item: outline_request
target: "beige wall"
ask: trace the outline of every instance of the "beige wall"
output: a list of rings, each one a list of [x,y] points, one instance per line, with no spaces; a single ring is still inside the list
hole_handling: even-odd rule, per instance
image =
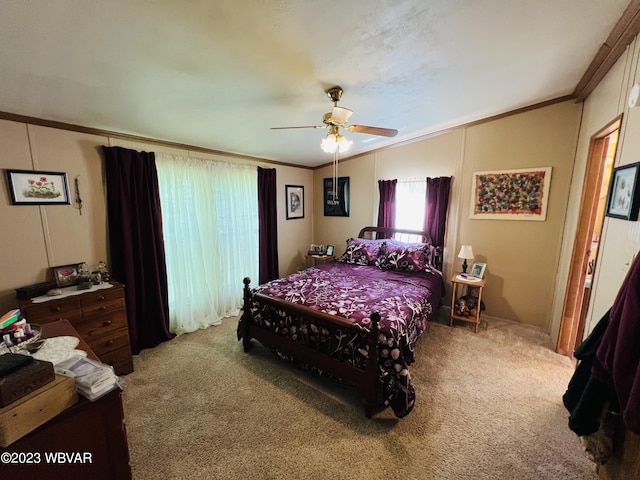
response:
[[[455,257],[462,243],[472,244],[477,260],[487,262],[485,299],[488,315],[520,321],[550,330],[557,267],[559,260],[581,110],[581,106],[570,101],[461,129],[420,141],[345,161],[340,164],[340,176],[350,176],[352,215],[348,218],[324,217],[322,212],[321,179],[332,175],[330,166],[316,170],[314,181],[316,192],[314,240],[320,243],[332,243],[340,247],[337,252],[343,252],[345,239],[356,235],[362,226],[375,223],[378,205],[377,181],[383,179],[449,176],[453,177],[447,228],[444,271],[448,281],[452,273],[460,270],[460,261]],[[546,221],[477,220],[469,218],[472,174],[476,171],[514,169],[552,166],[552,179]]]
[[[627,98],[632,84],[640,80],[639,58],[640,48],[637,37],[630,45],[614,67],[585,102],[584,114],[576,161],[576,176],[584,172],[590,138],[619,115],[623,115],[617,154],[614,164],[615,167],[637,162],[640,158],[640,108],[628,109]],[[605,217],[603,226],[599,256],[594,278],[585,334],[589,333],[601,317],[611,306],[632,261],[640,248],[640,223],[613,218]],[[579,200],[571,205],[571,226],[574,232],[579,204]],[[576,188],[572,192],[572,197],[577,197],[581,191],[580,182],[575,181]],[[568,244],[563,250],[569,249]]]
[[[16,307],[15,288],[47,280],[48,267],[85,261],[95,266],[99,260],[109,261],[106,204],[101,145],[117,145],[138,150],[161,151],[177,155],[231,162],[253,163],[270,169],[274,164],[255,162],[224,155],[211,155],[147,143],[141,143],[16,122],[0,120],[0,168],[67,172],[73,200],[73,180],[78,177],[83,203],[82,214],[72,205],[28,206],[11,206],[5,179],[0,184],[0,221],[5,233],[0,240],[0,313]],[[304,219],[285,221],[284,196],[284,185],[290,183],[304,185],[307,202],[313,198],[313,174],[312,170],[278,165],[277,172],[279,266],[281,275],[289,274],[304,265],[304,257],[312,238],[312,209],[308,203]],[[239,296],[242,289],[242,278],[238,283]]]

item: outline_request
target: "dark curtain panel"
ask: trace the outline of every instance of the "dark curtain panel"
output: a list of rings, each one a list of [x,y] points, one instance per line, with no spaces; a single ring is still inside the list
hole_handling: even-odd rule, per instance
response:
[[[111,258],[111,272],[114,278],[125,285],[127,311],[132,348],[134,355],[145,348],[151,348],[175,336],[169,331],[168,290],[160,202],[154,153],[139,152],[119,147],[105,147],[107,201]]]
[[[436,178],[426,178],[427,185],[425,217],[425,228],[429,233],[435,246],[444,246],[444,242],[446,227],[446,221],[451,181],[453,177],[440,177]]]
[[[259,283],[262,284],[279,277],[278,258],[277,231],[276,184],[276,169],[265,169],[258,167],[258,205],[259,227]]]
[[[397,179],[392,180],[378,180],[380,197],[379,206],[377,226],[380,227],[395,227],[395,198]]]

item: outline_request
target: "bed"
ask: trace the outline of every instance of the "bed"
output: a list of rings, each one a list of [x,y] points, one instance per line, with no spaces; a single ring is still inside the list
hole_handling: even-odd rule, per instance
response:
[[[251,340],[255,339],[282,357],[316,373],[334,377],[357,387],[362,394],[367,419],[376,411],[390,406],[397,417],[402,418],[412,411],[415,401],[415,394],[408,368],[414,360],[414,346],[439,307],[444,293],[441,250],[432,245],[427,232],[377,227],[364,227],[356,238],[348,238],[346,252],[337,259],[252,288],[248,277],[244,279],[244,305],[237,332],[246,353],[250,350]],[[410,237],[404,241],[393,239],[399,234]]]

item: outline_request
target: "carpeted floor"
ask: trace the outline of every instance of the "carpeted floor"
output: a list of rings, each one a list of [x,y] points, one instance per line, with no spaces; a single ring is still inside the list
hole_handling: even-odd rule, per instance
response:
[[[237,319],[231,317],[218,326],[181,336],[134,357],[135,372],[123,378],[125,415],[134,480],[161,479],[521,479],[597,479],[594,464],[585,458],[578,437],[566,427],[568,414],[560,400],[574,369],[569,359],[553,353],[549,337],[535,327],[490,319],[475,335],[468,323],[449,327],[442,318],[432,323],[418,344],[411,374],[418,394],[415,410],[401,421],[388,409],[367,420],[356,392],[350,387],[297,370],[257,344],[248,355],[244,353],[235,333]]]

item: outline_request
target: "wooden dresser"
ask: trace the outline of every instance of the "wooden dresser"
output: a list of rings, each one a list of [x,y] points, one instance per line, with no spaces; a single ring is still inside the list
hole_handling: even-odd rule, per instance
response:
[[[18,302],[23,315],[30,324],[44,324],[63,319],[68,320],[99,358],[101,362],[113,366],[117,375],[127,374],[133,371],[133,364],[128,329],[128,325],[125,302],[124,286],[118,282],[110,281],[111,287],[84,291],[78,294],[57,299],[53,299],[40,303],[34,303],[30,300],[22,300]]]
[[[73,480],[131,480],[132,474],[129,462],[129,453],[121,390],[117,388],[104,396],[92,402],[80,395],[77,403],[47,422],[5,448],[0,448],[0,454],[4,460],[0,462],[0,479],[16,480],[58,479]],[[65,320],[43,324],[43,338],[62,336],[78,336],[77,331]],[[81,337],[78,348],[87,352],[89,358],[98,359]],[[51,460],[52,454],[56,460]]]

